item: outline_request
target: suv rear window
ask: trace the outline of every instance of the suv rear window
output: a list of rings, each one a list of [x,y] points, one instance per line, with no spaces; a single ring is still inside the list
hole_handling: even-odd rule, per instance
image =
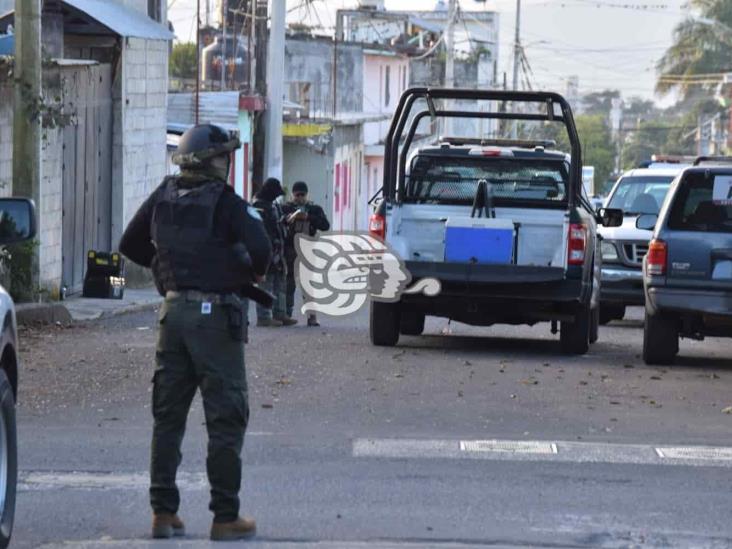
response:
[[[732,233],[732,174],[724,175],[719,174],[707,177],[704,173],[694,172],[686,175],[675,197],[669,218],[668,227],[673,230]]]
[[[673,176],[630,176],[621,178],[609,202],[607,207],[622,209],[626,215],[653,214],[657,215],[673,180]]]
[[[488,183],[497,204],[515,201],[561,203],[567,200],[568,168],[565,162],[558,160],[536,160],[524,158],[470,157],[441,157],[424,155],[415,157],[412,162],[411,169],[406,179],[406,191],[403,201],[408,202],[471,205],[473,201],[480,181],[484,180]]]

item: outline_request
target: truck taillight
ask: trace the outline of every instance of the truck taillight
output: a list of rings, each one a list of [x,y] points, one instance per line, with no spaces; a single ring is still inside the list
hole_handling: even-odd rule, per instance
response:
[[[666,274],[667,265],[668,249],[667,244],[661,240],[654,239],[650,242],[648,251],[646,257],[646,274],[653,276],[661,276]]]
[[[587,227],[582,224],[570,224],[569,228],[568,249],[568,265],[583,265],[585,260],[587,236]]]
[[[369,222],[369,234],[373,236],[382,240],[385,239],[386,229],[386,221],[384,216],[378,213],[375,213],[371,215]]]

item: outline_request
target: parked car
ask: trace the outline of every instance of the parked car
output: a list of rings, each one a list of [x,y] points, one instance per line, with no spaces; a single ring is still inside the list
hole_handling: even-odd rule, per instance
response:
[[[652,231],[636,228],[636,221],[639,215],[646,214],[657,215],[673,180],[687,166],[678,164],[665,164],[661,167],[654,167],[630,170],[622,175],[613,187],[606,202],[607,207],[623,210],[624,216],[622,225],[616,228],[600,227],[598,231],[602,239],[602,281],[600,301],[600,324],[604,325],[614,320],[620,320],[625,316],[626,306],[644,305],[642,262],[648,250],[648,244],[652,235]]]
[[[673,184],[659,215],[641,215],[636,224],[644,230],[655,228],[644,263],[644,282],[646,305],[643,357],[646,364],[669,364],[679,352],[679,336],[700,340],[708,336],[717,337],[732,337],[732,164],[711,166],[697,166],[684,170]]]
[[[623,213],[618,210],[595,211],[583,190],[580,144],[569,104],[559,94],[420,88],[406,91],[393,118],[386,144],[384,198],[370,222],[372,234],[384,239],[402,258],[414,279],[433,277],[440,280],[442,289],[437,297],[406,293],[398,303],[372,301],[370,315],[370,338],[375,345],[396,345],[401,334],[421,335],[427,315],[441,316],[472,325],[487,326],[499,323],[532,325],[545,320],[560,325],[561,347],[565,353],[584,354],[597,337],[601,258],[596,231],[598,220],[612,226],[621,223]],[[546,144],[511,140],[443,139],[438,145],[420,148],[408,155],[419,121],[429,115],[436,117],[476,117],[563,122],[570,138],[572,155],[548,149]],[[543,105],[544,115],[528,110],[508,114],[504,112],[435,111],[433,102],[444,99],[526,102]],[[415,114],[411,112],[417,99],[424,99],[431,107]],[[412,124],[404,137],[406,123]]]
[[[17,446],[15,412],[15,403],[17,398],[19,365],[17,341],[17,327],[13,301],[5,289],[0,286],[0,313],[3,319],[3,328],[0,334],[0,548],[8,547],[13,527],[15,507],[17,476]],[[0,203],[0,246],[32,239],[36,233],[35,208],[30,200],[16,198],[1,198]]]

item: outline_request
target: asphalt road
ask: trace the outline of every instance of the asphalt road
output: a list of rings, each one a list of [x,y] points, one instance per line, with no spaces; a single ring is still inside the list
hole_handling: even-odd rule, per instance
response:
[[[533,328],[501,327],[478,329],[431,319],[424,337],[404,337],[396,349],[374,348],[368,342],[366,314],[323,322],[323,328],[253,329],[247,355],[252,415],[244,452],[243,511],[258,518],[257,547],[623,547],[732,547],[732,415],[723,411],[732,404],[732,340],[682,341],[681,357],[673,368],[645,367],[640,358],[642,335],[639,310],[631,310],[631,319],[602,328],[600,340],[586,357],[562,357],[557,339],[544,324]],[[151,311],[88,324],[21,332],[23,363],[19,417],[21,480],[13,547],[206,547],[210,517],[204,472],[205,436],[200,402],[197,398],[189,421],[180,481],[189,538],[179,543],[150,541],[146,475],[151,421],[149,408],[156,316]]]

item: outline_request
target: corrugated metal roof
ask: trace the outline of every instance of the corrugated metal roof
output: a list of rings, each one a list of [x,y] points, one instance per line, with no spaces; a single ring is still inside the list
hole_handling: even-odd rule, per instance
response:
[[[239,91],[229,92],[201,92],[199,102],[199,123],[210,123],[220,125],[227,129],[238,129],[239,103]],[[194,93],[169,93],[168,98],[168,123],[187,124],[193,124],[195,116],[194,105]]]
[[[124,37],[133,37],[149,39],[172,40],[175,36],[166,27],[148,17],[143,13],[123,5],[105,0],[62,0],[62,2],[88,15],[117,34]]]
[[[199,122],[216,124],[228,129],[238,129],[239,119],[239,103],[240,91],[212,91],[210,92],[201,92],[199,100]],[[168,124],[193,124],[195,116],[195,93],[168,93],[168,107],[167,118]],[[282,106],[285,111],[303,110],[302,106],[285,99]]]

